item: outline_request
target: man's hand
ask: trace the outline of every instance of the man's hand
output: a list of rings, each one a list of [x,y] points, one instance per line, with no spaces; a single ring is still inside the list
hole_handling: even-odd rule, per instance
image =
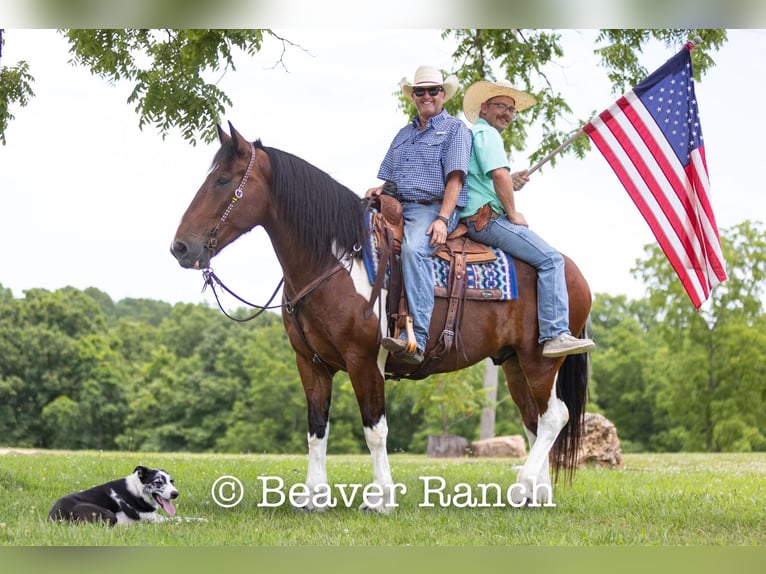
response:
[[[529,177],[528,170],[524,170],[512,173],[511,175],[513,186],[514,191],[518,191],[529,181]]]
[[[382,184],[381,186],[368,189],[366,193],[365,194],[365,198],[368,198],[377,196],[381,194],[383,189],[383,188]]]
[[[507,217],[510,222],[514,224],[523,226],[528,228],[528,224],[524,216],[521,212],[516,211],[512,213],[507,214]]]

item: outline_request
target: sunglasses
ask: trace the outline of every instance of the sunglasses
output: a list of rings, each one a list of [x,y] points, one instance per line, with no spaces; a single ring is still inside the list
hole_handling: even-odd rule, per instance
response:
[[[434,97],[445,90],[440,86],[435,86],[433,87],[425,88],[419,87],[421,88],[415,88],[411,91],[414,95],[420,97],[424,96],[427,91],[430,96]]]

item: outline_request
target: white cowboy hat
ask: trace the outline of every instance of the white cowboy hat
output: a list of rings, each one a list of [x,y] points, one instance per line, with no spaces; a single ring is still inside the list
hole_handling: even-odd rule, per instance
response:
[[[415,73],[413,82],[409,82],[405,77],[400,82],[400,86],[404,94],[410,99],[413,88],[422,87],[442,86],[445,92],[445,102],[451,98],[457,91],[459,84],[457,77],[454,75],[450,75],[445,78],[442,77],[441,73],[437,68],[426,65],[419,66]]]
[[[532,96],[526,93],[513,88],[508,80],[499,80],[495,82],[479,81],[474,83],[465,91],[463,102],[463,111],[466,117],[471,123],[475,123],[479,116],[481,104],[494,97],[501,96],[506,96],[511,97],[514,101],[516,111],[522,111],[536,104],[536,99]]]

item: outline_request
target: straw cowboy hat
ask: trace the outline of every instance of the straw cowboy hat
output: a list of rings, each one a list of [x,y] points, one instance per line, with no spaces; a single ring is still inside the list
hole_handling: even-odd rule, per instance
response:
[[[522,111],[536,104],[536,101],[534,97],[526,93],[513,88],[508,80],[499,80],[495,82],[485,81],[478,81],[473,84],[466,90],[463,101],[463,111],[466,117],[471,123],[475,123],[479,116],[481,104],[494,97],[501,96],[508,96],[514,100],[516,111]]]
[[[457,91],[459,85],[457,77],[452,74],[443,79],[440,71],[434,67],[426,65],[419,66],[415,73],[413,82],[409,82],[405,77],[400,82],[400,86],[404,94],[410,99],[413,88],[423,87],[424,88],[435,86],[442,86],[445,92],[445,102],[451,98]]]

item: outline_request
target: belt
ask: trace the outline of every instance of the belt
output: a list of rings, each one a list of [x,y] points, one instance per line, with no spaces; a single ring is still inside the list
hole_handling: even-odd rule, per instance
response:
[[[440,199],[424,200],[413,200],[401,199],[399,203],[414,203],[427,206],[434,205],[440,205],[443,201]]]

